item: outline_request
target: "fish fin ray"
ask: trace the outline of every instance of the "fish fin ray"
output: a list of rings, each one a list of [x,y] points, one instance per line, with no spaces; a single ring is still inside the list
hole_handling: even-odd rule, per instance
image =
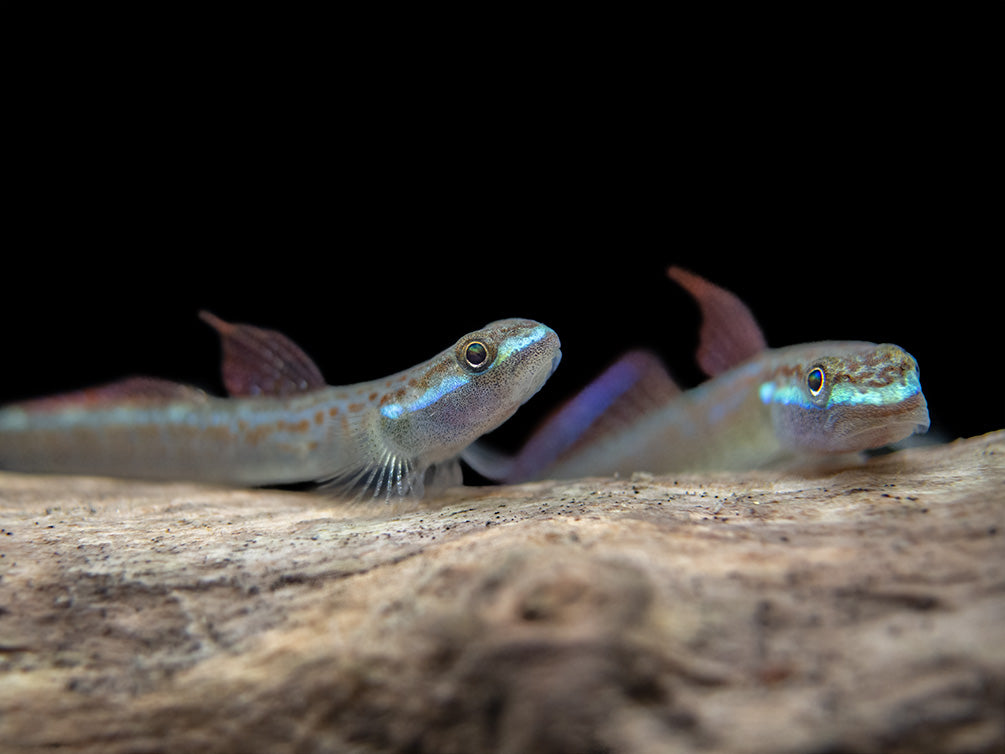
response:
[[[351,442],[364,450],[361,457],[339,469],[335,469],[317,481],[321,490],[327,494],[356,501],[375,500],[383,499],[386,503],[397,498],[421,498],[425,492],[423,480],[427,465],[419,463],[418,459],[397,453],[382,443],[366,436],[365,425],[361,419],[358,423],[350,427]]]
[[[648,412],[661,407],[681,392],[657,356],[648,351],[634,350],[626,353],[542,423],[523,446],[508,469],[507,482],[521,482],[546,476],[548,468],[568,454],[602,438],[622,431]],[[497,461],[502,469],[505,464]]]
[[[734,294],[680,267],[672,266],[667,271],[668,276],[684,288],[695,300],[701,309],[702,321],[697,358],[700,368],[711,378],[728,370],[766,349],[767,345],[761,330],[749,308]]]
[[[72,407],[95,408],[126,404],[134,405],[156,405],[178,400],[201,401],[208,399],[206,392],[192,386],[159,378],[147,377],[130,377],[90,387],[49,396],[21,401],[15,405],[26,411],[42,411],[59,410]]]
[[[223,381],[229,395],[236,397],[264,395],[283,396],[312,391],[326,386],[323,376],[311,358],[289,338],[278,331],[227,322],[206,311],[200,311],[199,316],[217,331],[221,340]]]

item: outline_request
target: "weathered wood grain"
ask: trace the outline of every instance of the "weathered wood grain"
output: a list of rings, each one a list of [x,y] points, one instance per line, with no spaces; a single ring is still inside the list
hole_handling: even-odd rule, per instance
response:
[[[745,474],[609,479],[456,490],[441,500],[411,506],[347,505],[312,494],[0,473],[0,751],[131,752],[749,752],[995,752],[1005,748],[1005,431],[969,440],[889,454],[858,468],[820,475]]]

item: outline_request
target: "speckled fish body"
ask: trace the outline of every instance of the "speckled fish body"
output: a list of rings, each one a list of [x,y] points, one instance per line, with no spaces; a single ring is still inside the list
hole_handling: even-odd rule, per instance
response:
[[[521,475],[527,478],[569,478],[649,470],[658,473],[680,471],[759,469],[790,462],[811,464],[832,456],[888,445],[928,425],[925,398],[917,387],[917,371],[910,356],[893,346],[859,342],[835,342],[794,346],[765,352],[760,357],[680,395],[664,405],[645,412],[623,430],[572,445],[552,464]],[[828,412],[796,403],[781,403],[780,387],[792,384],[796,376],[808,373],[821,358],[834,359],[836,353],[860,365],[884,358],[903,376],[897,379],[908,397],[893,407],[884,403],[866,403]]]
[[[752,469],[785,464],[813,465],[888,445],[928,429],[928,414],[915,359],[898,346],[854,341],[831,341],[767,349],[760,331],[746,307],[734,295],[676,267],[670,274],[698,299],[704,318],[698,362],[712,378],[694,389],[681,392],[652,353],[630,352],[602,374],[534,434],[505,473],[510,481],[648,471],[655,473],[723,469]]]
[[[129,398],[105,407],[69,407],[56,410],[10,407],[0,412],[0,467],[31,472],[56,472],[164,479],[183,479],[250,484],[286,483],[320,478],[351,461],[354,454],[348,443],[330,443],[330,437],[339,431],[332,424],[347,419],[350,405],[342,391],[332,387],[293,397],[217,398],[203,394],[161,403]]]
[[[154,380],[129,380],[96,390],[9,406],[0,411],[0,468],[19,471],[73,473],[255,485],[318,481],[342,492],[380,496],[421,496],[430,477],[442,484],[460,482],[458,458],[469,444],[507,419],[546,382],[561,357],[559,341],[552,329],[531,320],[500,320],[466,336],[431,360],[389,377],[344,387],[325,386],[312,362],[294,344],[273,331],[229,324],[207,315],[224,339],[224,379],[232,398],[213,397],[192,388]]]

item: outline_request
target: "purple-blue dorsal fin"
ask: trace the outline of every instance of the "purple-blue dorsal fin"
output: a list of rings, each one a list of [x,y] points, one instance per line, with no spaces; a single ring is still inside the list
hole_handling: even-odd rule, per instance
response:
[[[510,471],[507,481],[518,482],[533,478],[573,449],[594,442],[604,436],[624,430],[645,414],[662,407],[681,391],[658,358],[649,351],[635,350],[623,355],[572,398],[554,412],[534,433],[521,449]]]
[[[235,397],[250,396],[283,396],[312,391],[326,386],[322,374],[311,358],[291,340],[277,331],[227,322],[204,310],[198,315],[220,334],[223,355],[222,362],[223,381],[228,394]]]
[[[22,401],[15,405],[25,410],[42,412],[61,410],[69,408],[97,408],[116,405],[138,405],[161,404],[178,400],[205,400],[206,394],[194,387],[163,379],[148,377],[131,377],[78,390]]]
[[[767,345],[761,330],[749,309],[737,296],[695,274],[676,266],[671,266],[667,271],[668,276],[684,288],[696,301],[701,309],[702,319],[697,356],[698,365],[708,376],[713,377],[729,370],[766,349]]]

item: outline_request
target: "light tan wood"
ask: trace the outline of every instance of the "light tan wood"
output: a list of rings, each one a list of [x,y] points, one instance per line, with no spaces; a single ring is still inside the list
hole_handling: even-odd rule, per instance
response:
[[[882,456],[859,468],[821,475],[764,473],[587,480],[459,490],[419,506],[346,505],[312,494],[0,473],[0,751],[121,752],[665,752],[1001,752],[1005,736],[1005,431],[981,437]]]

